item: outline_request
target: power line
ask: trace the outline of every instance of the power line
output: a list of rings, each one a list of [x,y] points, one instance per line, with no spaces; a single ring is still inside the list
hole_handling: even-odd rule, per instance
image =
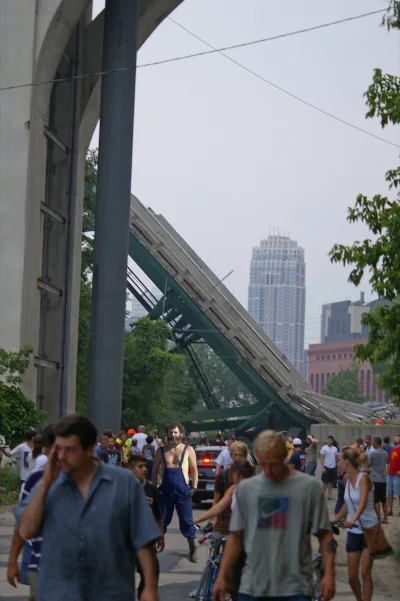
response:
[[[77,79],[85,79],[91,77],[95,77],[102,76],[117,72],[122,72],[130,70],[126,68],[119,68],[115,69],[88,73],[75,76],[61,78],[57,78],[48,80],[44,80],[40,82],[34,82],[2,87],[0,87],[0,92],[13,90],[30,87],[33,87],[50,84],[70,82]]]
[[[318,25],[303,29],[242,43],[216,49],[199,38],[198,39],[209,46],[211,50],[189,54],[178,57],[137,65],[137,69],[142,68],[160,65],[203,56],[229,50],[246,47],[279,39],[312,31],[355,20],[388,11],[385,9],[381,9],[376,11],[365,13],[351,17]],[[32,82],[23,84],[1,87],[0,91],[5,91],[54,83],[68,82],[77,79],[82,79],[90,77],[97,77],[120,71],[126,71],[129,69],[123,68],[118,69],[95,72],[69,77],[46,80],[39,82]],[[184,29],[184,28],[171,18],[168,18],[173,22]]]
[[[172,62],[203,56],[234,49],[243,48],[284,38],[305,33],[359,19],[384,12],[387,12],[387,9],[381,9],[379,10],[350,17],[310,27],[265,38],[261,38],[256,40],[223,47],[217,49],[209,44],[207,44],[211,49],[207,51],[199,52],[186,55],[143,64],[137,67],[146,67],[155,66]],[[186,29],[169,16],[168,19],[184,29]],[[196,36],[201,42],[201,39]]]
[[[324,110],[292,93],[278,85],[265,78],[258,73],[252,70],[224,53],[220,50],[215,48],[210,44],[176,21],[169,17],[170,22],[171,21],[179,27],[195,38],[211,48],[225,58],[264,82],[313,109],[331,118],[356,130],[366,134],[381,141],[398,148],[400,147],[399,145],[370,132]]]

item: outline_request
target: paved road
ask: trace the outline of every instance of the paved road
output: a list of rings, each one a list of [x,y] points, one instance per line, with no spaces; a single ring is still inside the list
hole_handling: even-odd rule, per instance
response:
[[[192,565],[188,560],[188,548],[185,541],[179,532],[178,523],[175,517],[167,534],[165,551],[159,555],[161,569],[160,584],[160,601],[182,601],[189,600],[189,594],[195,587],[206,558],[206,548],[199,549],[200,562]],[[0,510],[0,601],[28,601],[28,587],[21,585],[16,589],[9,586],[6,580],[6,570],[9,550],[14,524],[14,520],[11,512]],[[337,594],[334,601],[352,601],[354,597],[347,584],[337,583]],[[382,597],[374,594],[373,601],[387,601]],[[195,513],[200,513],[196,508]]]

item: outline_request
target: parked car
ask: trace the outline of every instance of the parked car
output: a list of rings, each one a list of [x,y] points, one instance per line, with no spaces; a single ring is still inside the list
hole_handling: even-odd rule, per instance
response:
[[[212,500],[214,496],[214,491],[216,464],[215,461],[222,450],[228,448],[224,446],[202,446],[198,445],[195,449],[199,477],[197,490],[193,497],[193,502],[198,503]],[[248,459],[252,464],[257,465],[257,461],[251,451],[249,449]]]

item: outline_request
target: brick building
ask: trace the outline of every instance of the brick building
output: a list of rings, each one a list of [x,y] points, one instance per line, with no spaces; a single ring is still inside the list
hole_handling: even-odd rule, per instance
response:
[[[338,373],[340,369],[344,369],[350,366],[354,359],[354,346],[357,344],[365,344],[368,339],[364,339],[339,341],[335,342],[315,344],[310,344],[308,352],[308,380],[313,390],[318,393],[322,393],[326,383],[332,376]],[[369,362],[361,363],[359,375],[360,390],[367,400],[371,400],[384,401],[389,399],[385,397],[385,392],[379,389],[377,386],[373,371]]]

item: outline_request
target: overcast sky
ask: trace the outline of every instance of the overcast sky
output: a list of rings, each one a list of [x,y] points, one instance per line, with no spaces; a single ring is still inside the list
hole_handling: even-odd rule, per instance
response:
[[[166,218],[220,278],[234,270],[225,283],[246,308],[251,250],[274,227],[285,231],[305,249],[307,270],[306,343],[318,342],[321,304],[346,299],[356,300],[360,292],[347,282],[348,269],[330,264],[327,254],[335,242],[350,243],[367,235],[364,228],[346,223],[346,212],[358,194],[388,193],[384,173],[398,164],[398,149],[331,119],[265,83],[218,54],[137,70],[132,192],[145,204]],[[371,82],[373,69],[378,67],[397,76],[400,72],[400,35],[380,27],[381,16],[377,15],[332,27],[230,51],[229,55],[265,78],[326,111],[395,143],[400,144],[399,129],[391,128],[382,131],[377,120],[365,120],[366,109],[363,93]],[[386,7],[390,0],[360,0],[325,2],[318,0],[213,0],[185,0],[170,16],[216,48],[289,32]],[[138,64],[203,51],[208,47],[166,19],[139,51]],[[104,0],[94,0],[95,15],[104,7]],[[367,282],[363,287],[368,301],[372,296]],[[98,145],[96,132],[91,145]]]

